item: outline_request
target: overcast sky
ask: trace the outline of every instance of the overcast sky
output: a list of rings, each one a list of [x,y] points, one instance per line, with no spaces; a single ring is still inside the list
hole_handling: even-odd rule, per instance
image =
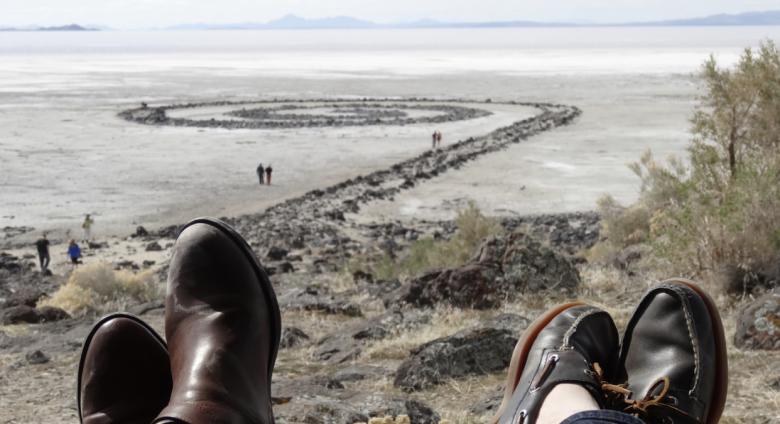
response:
[[[393,22],[432,18],[451,21],[518,20],[588,22],[641,21],[693,17],[721,13],[734,13],[780,9],[780,0],[0,0],[0,26],[13,26],[33,24],[49,25],[71,23],[108,25],[117,28],[140,28],[165,26],[183,23],[207,22],[212,23],[263,22],[291,13],[311,18],[345,15],[381,22]]]

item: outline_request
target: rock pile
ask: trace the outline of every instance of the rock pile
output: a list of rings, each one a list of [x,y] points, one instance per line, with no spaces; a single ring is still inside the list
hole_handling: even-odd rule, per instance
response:
[[[747,349],[780,350],[780,292],[774,292],[765,295],[748,305],[741,313],[737,323],[737,330],[735,336],[735,345],[740,348]]]
[[[517,232],[509,235],[497,237],[484,242],[470,262],[458,268],[431,271],[411,280],[408,285],[401,289],[400,301],[419,307],[427,307],[442,303],[447,303],[453,306],[481,309],[496,307],[506,300],[528,291],[554,290],[570,293],[581,283],[579,273],[571,261],[562,255],[544,246],[539,242],[526,234]]]

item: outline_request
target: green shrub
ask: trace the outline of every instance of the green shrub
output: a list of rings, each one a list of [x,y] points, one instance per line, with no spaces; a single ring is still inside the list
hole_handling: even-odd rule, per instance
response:
[[[629,208],[621,208],[608,198],[600,203],[604,220],[603,224],[607,241],[615,250],[636,242],[648,241],[657,256],[664,259],[678,272],[693,274],[715,271],[727,265],[747,269],[761,267],[780,256],[780,54],[773,43],[767,41],[755,51],[746,49],[735,69],[720,69],[713,57],[704,64],[701,78],[706,91],[692,120],[692,139],[689,149],[689,162],[673,159],[667,165],[660,165],[648,151],[631,168],[642,180],[640,200]]]
[[[455,221],[457,230],[450,240],[435,240],[430,237],[422,238],[412,243],[404,254],[399,257],[394,257],[389,254],[384,254],[377,258],[359,257],[348,265],[348,271],[360,270],[373,272],[377,279],[389,279],[416,275],[433,269],[459,266],[467,262],[483,240],[500,232],[502,228],[499,222],[495,219],[484,216],[474,202],[470,202],[466,208],[459,210]]]

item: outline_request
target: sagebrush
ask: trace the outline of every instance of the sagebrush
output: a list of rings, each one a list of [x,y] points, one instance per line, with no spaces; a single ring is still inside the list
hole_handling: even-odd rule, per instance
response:
[[[103,313],[122,309],[128,303],[150,302],[161,299],[163,294],[162,289],[155,280],[153,271],[137,273],[124,270],[117,271],[113,269],[112,265],[104,262],[97,262],[81,266],[74,270],[66,284],[62,286],[49,298],[42,301],[41,305],[60,307],[75,316],[81,316],[91,313]]]
[[[722,69],[712,57],[704,65],[700,76],[704,93],[693,118],[688,160],[675,158],[664,164],[658,163],[648,150],[631,168],[640,177],[642,184],[640,199],[636,204],[623,208],[608,198],[600,202],[606,242],[614,251],[635,243],[648,243],[657,258],[664,260],[670,270],[680,274],[701,275],[729,268],[759,271],[780,258],[780,54],[773,42],[765,42],[756,50],[746,49],[734,69]],[[608,251],[602,244],[596,250]]]

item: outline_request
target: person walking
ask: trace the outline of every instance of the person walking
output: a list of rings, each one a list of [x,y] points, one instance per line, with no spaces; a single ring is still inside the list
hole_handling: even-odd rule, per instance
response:
[[[266,179],[267,185],[271,185],[272,174],[273,170],[270,164],[265,169]]]
[[[441,148],[442,137],[442,133],[439,131],[437,131],[437,147]]]
[[[47,234],[42,232],[42,237],[35,242],[40,264],[41,272],[45,273],[48,268],[50,262],[50,258],[49,249],[50,243],[47,238]]]
[[[81,254],[81,250],[80,248],[74,239],[71,239],[69,243],[68,249],[67,253],[73,265],[77,265],[81,263],[80,259],[82,255]]]
[[[90,241],[91,239],[91,230],[93,223],[94,225],[94,220],[92,219],[90,214],[86,214],[85,218],[82,224],[83,234],[83,240],[85,243]]]
[[[259,183],[260,185],[264,185],[264,177],[265,169],[262,164],[263,163],[259,163],[257,168],[256,171],[259,179]]]
[[[438,135],[438,131],[434,131],[432,135],[432,148],[435,149],[436,147]]]

